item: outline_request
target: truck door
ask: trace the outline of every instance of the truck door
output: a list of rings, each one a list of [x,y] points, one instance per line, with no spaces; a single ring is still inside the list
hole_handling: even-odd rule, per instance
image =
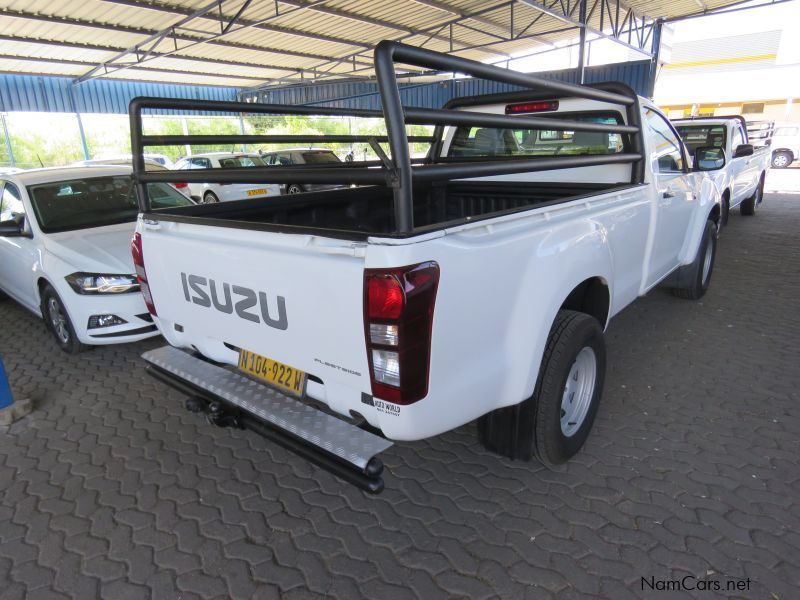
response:
[[[655,284],[678,265],[678,257],[683,245],[694,209],[696,200],[687,175],[687,165],[682,145],[676,132],[665,118],[657,112],[645,109],[645,122],[649,159],[654,177],[654,197],[655,226],[652,236],[649,264],[645,266],[647,274],[646,281],[648,286]]]
[[[756,164],[752,156],[732,158],[738,146],[745,143],[747,138],[740,124],[736,123],[733,127],[731,138],[731,152],[730,156],[733,186],[733,204],[737,204],[751,195],[755,184],[756,170]]]

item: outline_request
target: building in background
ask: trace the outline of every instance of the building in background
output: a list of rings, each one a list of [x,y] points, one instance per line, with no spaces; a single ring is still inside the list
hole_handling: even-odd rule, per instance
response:
[[[683,21],[670,25],[664,33],[661,59],[662,65],[656,82],[654,100],[672,117],[742,114],[749,121],[800,122],[800,37],[796,31],[800,19],[800,2],[794,1],[774,5]]]

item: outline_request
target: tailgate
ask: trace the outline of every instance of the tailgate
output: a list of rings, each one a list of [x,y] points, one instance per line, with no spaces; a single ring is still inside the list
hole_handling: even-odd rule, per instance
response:
[[[236,364],[236,353],[225,348],[221,343],[255,352],[320,378],[327,385],[336,384],[366,392],[370,389],[364,333],[363,298],[364,244],[303,234],[280,233],[166,221],[156,223],[140,221],[138,230],[141,234],[145,267],[162,332],[173,345],[196,348],[211,359]]]

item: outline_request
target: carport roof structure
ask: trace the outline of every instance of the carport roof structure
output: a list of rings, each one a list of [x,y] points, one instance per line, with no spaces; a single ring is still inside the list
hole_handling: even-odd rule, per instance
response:
[[[69,76],[79,82],[99,78],[242,87],[363,78],[372,77],[371,50],[378,41],[391,39],[476,60],[500,63],[522,53],[544,50],[577,37],[582,28],[589,39],[606,37],[643,54],[650,54],[654,39],[655,23],[727,9],[742,3],[727,0],[198,0],[0,0],[0,72]],[[784,0],[763,0],[774,4]]]

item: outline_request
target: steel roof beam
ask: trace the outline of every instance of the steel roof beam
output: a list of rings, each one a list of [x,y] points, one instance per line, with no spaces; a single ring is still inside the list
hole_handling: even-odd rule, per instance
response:
[[[156,30],[117,25],[68,17],[61,17],[0,8],[0,17],[18,18],[20,19],[97,29],[108,31],[126,33],[134,35],[149,36],[160,33]],[[337,61],[335,57],[288,51],[267,47],[228,41],[212,40],[205,41],[201,38],[192,37],[184,35],[175,35],[176,40],[192,44],[200,42],[215,46],[231,49],[243,50],[281,55],[289,55],[318,60]],[[293,71],[310,70],[305,68],[269,65],[269,68],[286,71]]]
[[[353,20],[371,25],[404,32],[409,35],[420,35],[424,36],[429,34],[429,30],[440,26],[442,24],[438,24],[426,30],[405,26],[401,24],[356,13],[349,11],[317,5],[298,0],[280,0],[282,3],[299,8],[304,8],[313,11],[337,17]],[[436,34],[435,38],[447,42],[451,41],[449,37]],[[484,53],[496,56],[499,52],[488,51]],[[461,45],[466,45],[462,42],[458,42],[456,39],[455,42]],[[466,17],[459,17],[460,20]]]
[[[242,25],[262,30],[316,40],[364,48],[371,48],[370,44],[344,38],[322,34],[316,34],[291,28],[263,23],[240,18],[238,22]],[[170,4],[154,4],[141,0],[100,0],[107,3],[155,11],[170,14],[187,16],[192,14],[193,10]],[[277,14],[272,18],[279,18],[287,13]],[[211,16],[206,18],[213,19]]]

